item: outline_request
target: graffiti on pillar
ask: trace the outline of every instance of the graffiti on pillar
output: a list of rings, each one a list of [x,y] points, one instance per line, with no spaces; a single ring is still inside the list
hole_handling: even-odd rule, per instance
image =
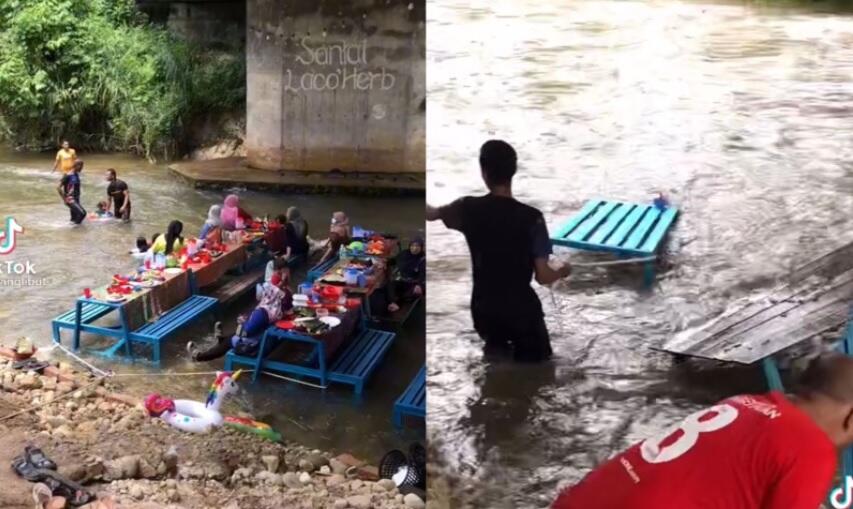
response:
[[[284,75],[285,89],[289,91],[323,91],[354,90],[358,91],[387,90],[394,88],[396,81],[396,76],[384,67],[369,69],[367,39],[354,43],[345,42],[313,46],[307,37],[300,40],[300,50],[294,59],[295,63],[310,69],[300,73],[288,68]]]

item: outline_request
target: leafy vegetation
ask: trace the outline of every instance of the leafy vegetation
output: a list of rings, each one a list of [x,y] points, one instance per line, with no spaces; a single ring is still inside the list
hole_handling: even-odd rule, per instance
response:
[[[185,130],[196,118],[241,109],[245,96],[245,63],[242,54],[205,51],[173,36],[163,28],[150,24],[136,8],[134,0],[0,0],[0,138],[28,148],[55,147],[60,139],[68,138],[78,146],[102,150],[129,150],[154,158],[175,156],[186,136]]]

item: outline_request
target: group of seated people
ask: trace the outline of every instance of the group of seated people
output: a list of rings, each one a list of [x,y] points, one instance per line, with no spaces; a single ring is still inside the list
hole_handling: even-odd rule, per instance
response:
[[[307,222],[297,207],[289,207],[285,214],[279,215],[269,223],[264,239],[272,258],[267,265],[263,283],[258,286],[256,293],[258,303],[249,315],[238,317],[236,332],[230,336],[225,336],[218,321],[213,329],[217,343],[201,351],[192,341],[186,345],[193,361],[203,362],[223,357],[232,349],[239,355],[255,355],[264,330],[287,314],[293,307],[293,292],[290,287],[291,270],[308,258],[310,247]],[[425,293],[425,260],[423,239],[418,238],[411,241],[406,249],[389,262],[390,276],[383,293],[390,313],[396,312],[402,303],[420,298]],[[243,229],[253,221],[252,215],[242,208],[236,195],[228,195],[222,204],[212,205],[198,236],[201,245],[221,243],[223,232],[231,232]],[[170,222],[165,234],[155,234],[149,241],[144,237],[137,238],[137,252],[145,256],[168,255],[179,252],[186,244],[183,234],[183,224],[177,220]],[[348,216],[343,211],[333,212],[328,238],[322,257],[318,263],[322,263],[336,256],[341,247],[349,244],[354,239]]]

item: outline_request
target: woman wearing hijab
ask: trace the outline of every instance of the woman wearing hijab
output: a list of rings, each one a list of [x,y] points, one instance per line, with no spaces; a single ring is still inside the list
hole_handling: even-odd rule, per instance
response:
[[[251,215],[239,206],[239,196],[232,194],[225,198],[220,217],[221,221],[221,227],[227,231],[233,231],[237,229],[238,217],[245,225],[253,220]]]
[[[327,242],[327,249],[320,263],[324,262],[334,257],[341,247],[347,245],[351,242],[352,233],[348,218],[343,211],[333,212],[330,229],[329,238]]]
[[[388,311],[392,313],[400,309],[399,302],[404,301],[410,301],[421,297],[424,293],[426,277],[424,242],[422,238],[415,238],[410,243],[407,250],[399,254],[394,261],[395,268],[393,277],[386,287],[388,303]]]
[[[239,355],[254,355],[257,351],[260,339],[264,331],[270,324],[280,320],[284,313],[292,308],[292,293],[289,287],[289,271],[285,268],[273,274],[269,282],[263,284],[258,294],[258,304],[247,319],[239,318],[237,333],[230,338],[226,338],[221,331],[221,322],[216,322],[214,329],[214,334],[217,339],[217,344],[204,351],[198,351],[193,342],[187,343],[187,349],[192,359],[197,362],[204,362],[223,357],[233,348]]]
[[[221,217],[222,205],[212,205],[209,210],[207,218],[199,234],[198,238],[206,244],[219,242],[221,239]]]
[[[174,220],[168,226],[166,234],[158,236],[149,250],[155,254],[163,254],[168,256],[181,250],[184,246],[184,238],[181,236],[183,225],[180,221]]]

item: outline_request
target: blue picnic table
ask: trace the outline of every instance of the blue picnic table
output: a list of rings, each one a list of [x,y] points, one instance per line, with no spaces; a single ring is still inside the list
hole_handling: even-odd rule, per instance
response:
[[[217,299],[198,294],[192,270],[187,270],[188,297],[159,316],[149,320],[146,316],[142,325],[135,327],[126,307],[127,302],[111,302],[82,297],[77,299],[74,309],[60,315],[52,321],[53,341],[61,344],[61,329],[69,329],[73,331],[72,347],[75,351],[80,349],[81,332],[86,332],[117,339],[116,343],[104,350],[93,352],[110,358],[123,349],[128,359],[133,359],[132,344],[137,343],[148,345],[152,350],[152,361],[158,365],[160,361],[162,343],[170,336],[208,312],[215,313],[218,303]],[[98,320],[116,311],[119,316],[119,325],[113,327],[94,324]]]
[[[252,381],[256,381],[262,371],[316,379],[323,389],[331,382],[353,385],[356,395],[361,395],[367,381],[381,362],[395,339],[395,333],[367,328],[360,307],[348,311],[342,318],[341,324],[331,331],[319,336],[314,336],[295,330],[286,330],[273,325],[264,332],[256,355],[252,357],[237,355],[233,350],[226,355],[225,370],[232,370],[235,364],[245,365],[254,370]],[[269,357],[276,347],[288,345],[308,345],[308,355],[297,361],[275,360]]]
[[[673,225],[679,210],[675,208],[598,199],[587,201],[579,212],[573,216],[555,231],[551,239],[554,245],[590,251],[609,252],[623,258],[651,258],[644,265],[644,282],[648,287],[653,283],[655,274],[655,264],[652,257],[656,256],[668,232]]]

